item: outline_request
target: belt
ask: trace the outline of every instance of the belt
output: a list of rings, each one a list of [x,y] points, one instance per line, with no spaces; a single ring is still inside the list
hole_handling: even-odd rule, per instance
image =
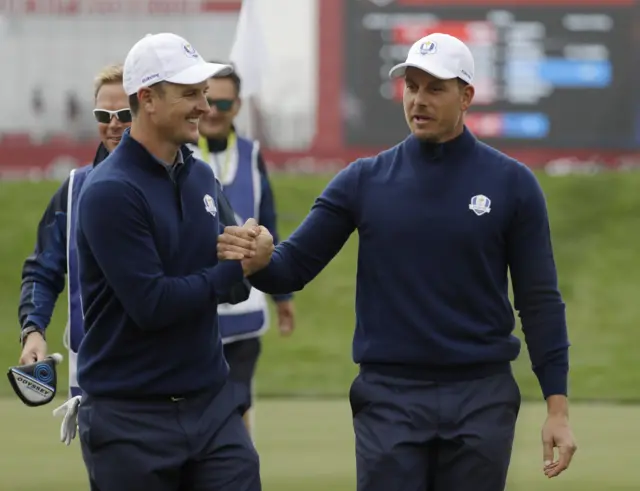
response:
[[[511,364],[508,362],[500,362],[496,363],[488,363],[464,365],[444,365],[440,366],[430,365],[391,364],[379,363],[360,363],[360,371],[363,373],[369,372],[394,377],[415,380],[421,380],[435,382],[452,382],[474,380],[488,377],[494,375],[505,373],[511,373]]]
[[[212,394],[210,389],[196,391],[183,393],[169,394],[151,394],[117,393],[98,395],[89,395],[90,399],[98,400],[131,402],[144,403],[178,403],[199,398],[206,394]]]

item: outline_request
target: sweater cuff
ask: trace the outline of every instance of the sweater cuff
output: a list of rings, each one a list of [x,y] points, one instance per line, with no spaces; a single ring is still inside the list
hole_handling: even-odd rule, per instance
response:
[[[566,364],[551,364],[542,366],[533,370],[538,379],[545,400],[552,395],[568,395],[568,363]]]
[[[36,328],[42,331],[45,331],[47,326],[43,323],[39,322],[34,318],[35,316],[28,315],[26,319],[25,318],[24,324],[21,328],[21,330],[23,330],[31,326]]]
[[[265,284],[269,286],[270,275],[269,271],[271,267],[272,263],[271,261],[266,267],[254,273],[246,278],[250,283],[253,287],[265,293],[270,293],[266,287],[265,289]]]
[[[241,262],[239,261],[221,261],[213,268],[210,271],[209,277],[212,285],[212,294],[216,299],[228,294],[231,289],[234,285],[243,281],[244,279],[244,274]]]

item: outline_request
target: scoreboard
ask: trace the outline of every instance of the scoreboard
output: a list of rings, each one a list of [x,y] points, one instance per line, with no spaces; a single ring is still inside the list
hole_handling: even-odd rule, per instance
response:
[[[466,121],[474,133],[488,143],[502,147],[561,148],[634,148],[640,143],[640,107],[636,93],[639,78],[640,56],[636,2],[631,0],[574,1],[524,0],[505,2],[498,0],[346,0],[344,9],[343,124],[347,146],[389,146],[403,139],[408,131],[402,112],[403,80],[392,81],[387,77],[390,67],[404,60],[412,43],[431,32],[444,32],[458,37],[470,47],[475,59],[475,99]]]

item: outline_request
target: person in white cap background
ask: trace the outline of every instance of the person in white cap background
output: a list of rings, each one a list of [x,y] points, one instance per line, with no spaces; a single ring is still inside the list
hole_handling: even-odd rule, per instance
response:
[[[198,142],[198,118],[209,110],[206,98],[207,79],[232,70],[229,66],[207,63],[186,40],[172,33],[145,36],[131,48],[124,63],[124,86],[134,120],[116,149],[87,177],[78,202],[77,245],[85,333],[78,355],[78,382],[83,396],[78,412],[78,431],[85,463],[93,484],[101,491],[176,491],[181,490],[260,491],[259,458],[239,412],[247,397],[228,382],[228,370],[217,325],[217,304],[250,274],[267,264],[272,249],[263,246],[257,254],[255,237],[261,232],[255,221],[248,220],[244,227],[234,226],[223,229],[220,220],[220,188],[209,165],[193,157],[185,144]],[[235,234],[243,254],[222,254],[219,261],[216,252],[217,239],[222,233]]]
[[[273,294],[300,290],[330,262],[356,228],[359,234],[359,249],[353,358],[361,368],[349,392],[356,440],[357,490],[362,491],[499,491],[505,489],[520,401],[519,387],[511,371],[511,363],[520,353],[520,341],[513,335],[514,315],[509,299],[508,270],[532,363],[549,410],[543,429],[543,473],[553,478],[567,468],[577,447],[569,425],[567,404],[568,342],[564,303],[558,287],[545,200],[535,176],[525,165],[478,141],[464,125],[464,115],[473,101],[474,59],[468,47],[456,37],[436,32],[413,43],[405,62],[391,68],[391,78],[404,77],[404,113],[411,133],[404,141],[374,157],[358,159],[336,175],[318,199],[306,219],[290,237],[276,247],[268,266],[247,278],[256,289]],[[221,252],[238,241],[233,235],[219,238]],[[270,244],[262,233],[257,239],[258,250]]]

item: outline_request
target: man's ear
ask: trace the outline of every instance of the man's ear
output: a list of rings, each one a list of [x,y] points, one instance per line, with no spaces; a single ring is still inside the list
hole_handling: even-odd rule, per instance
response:
[[[156,102],[161,99],[164,98],[165,92],[164,82],[161,82],[150,87],[146,87],[139,90],[138,95],[140,103],[140,107],[144,108],[145,112],[154,113],[156,109]]]
[[[472,85],[468,84],[462,88],[462,94],[461,107],[462,111],[467,111],[471,105],[475,94],[475,89]]]
[[[143,88],[138,91],[137,98],[138,96],[139,105],[145,112],[154,113],[154,95],[150,88]]]
[[[237,116],[237,115],[241,109],[242,105],[242,100],[239,96],[234,103],[234,107],[233,110],[234,112],[233,117]]]

